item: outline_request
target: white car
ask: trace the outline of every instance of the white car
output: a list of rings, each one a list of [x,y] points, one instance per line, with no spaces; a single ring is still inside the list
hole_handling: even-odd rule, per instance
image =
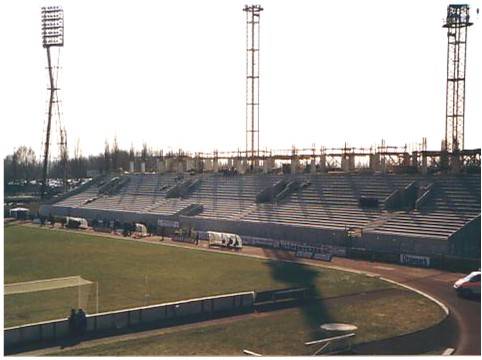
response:
[[[453,286],[459,295],[463,296],[480,295],[481,291],[481,271],[474,271],[465,277],[460,279],[455,282]]]

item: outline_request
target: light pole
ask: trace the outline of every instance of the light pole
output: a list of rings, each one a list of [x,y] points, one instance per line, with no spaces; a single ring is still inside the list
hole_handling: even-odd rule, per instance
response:
[[[57,78],[57,74],[53,72],[51,53],[51,47],[63,47],[64,39],[64,20],[62,7],[56,6],[41,7],[42,46],[46,49],[47,54],[47,58],[49,78],[49,96],[48,115],[46,133],[46,138],[44,146],[44,153],[42,177],[41,196],[44,199],[47,187],[47,174],[50,138],[51,122],[54,102],[57,102],[57,96],[56,92],[58,89],[56,86]]]
[[[250,161],[252,170],[255,165],[255,161],[259,156],[259,55],[260,33],[260,14],[263,9],[260,5],[246,5],[243,9],[246,13],[246,159]]]

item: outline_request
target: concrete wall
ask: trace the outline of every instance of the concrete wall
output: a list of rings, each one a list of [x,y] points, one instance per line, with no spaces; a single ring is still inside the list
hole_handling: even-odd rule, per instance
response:
[[[325,173],[326,171],[326,156],[327,155],[323,154],[319,156],[321,157],[320,158],[319,167],[321,173]]]
[[[362,237],[353,239],[352,244],[353,247],[364,248],[370,250],[385,252],[414,254],[424,256],[447,255],[449,252],[449,245],[448,240],[427,237],[423,238],[419,237],[405,236],[393,234],[386,234],[367,231],[363,233]]]
[[[212,171],[213,169],[213,164],[212,160],[208,159],[207,158],[204,162],[204,170],[207,171]]]
[[[240,235],[278,240],[284,240],[295,241],[314,246],[324,245],[347,246],[346,234],[344,230],[336,229],[308,227],[245,221],[236,221],[217,219],[203,219],[180,216],[180,224],[190,224],[194,229],[204,231],[214,231],[235,233]],[[361,238],[354,238],[350,246],[364,248],[371,250],[397,253],[402,250],[408,253],[429,256],[444,254],[448,254],[448,241],[429,237],[424,238],[368,232],[364,232]]]
[[[450,253],[452,255],[473,258],[480,258],[481,234],[481,216],[479,215],[466,224],[460,229],[451,235],[449,239]]]
[[[204,231],[209,231],[230,232],[242,235],[267,238],[281,240],[285,240],[300,241],[308,243],[319,243],[321,242],[333,244],[338,244],[342,242],[344,238],[344,231],[337,229],[326,229],[288,225],[277,224],[249,221],[236,221],[220,219],[205,219],[180,216],[180,220],[181,224],[192,225],[194,229]]]
[[[172,219],[172,217],[167,215],[152,214],[126,211],[117,211],[96,209],[76,208],[61,206],[41,205],[39,211],[40,215],[46,216],[50,213],[55,216],[65,216],[82,217],[88,220],[98,219],[117,220],[121,222],[144,222],[153,225],[157,225],[157,219]]]
[[[290,170],[291,174],[296,174],[298,172],[299,164],[299,160],[296,158],[292,158],[291,161],[290,166]]]
[[[380,169],[380,154],[376,153],[378,154],[371,154],[369,158],[369,166],[372,171],[379,171]]]
[[[4,329],[4,344],[5,348],[11,347],[16,345],[32,343],[41,340],[48,341],[58,339],[67,336],[69,331],[68,326],[68,319],[61,319],[48,322],[43,322]]]
[[[254,292],[244,292],[240,293],[229,294],[195,299],[116,311],[91,315],[87,315],[87,334],[92,334],[109,331],[126,329],[140,325],[158,324],[161,328],[164,321],[170,321],[178,319],[187,319],[194,316],[237,313],[251,310],[254,302]],[[6,349],[18,346],[36,342],[60,339],[69,336],[68,319],[61,319],[48,322],[36,323],[4,329],[4,345]]]
[[[160,160],[159,165],[159,166],[158,170],[160,174],[164,174],[166,171],[166,161],[164,160]]]
[[[345,231],[340,229],[320,228],[249,221],[243,221],[220,219],[210,219],[185,216],[179,216],[180,225],[188,225],[199,231],[214,231],[234,233],[241,235],[280,240],[298,241],[306,244],[315,245],[323,244],[341,246],[347,246]],[[415,237],[377,233],[366,231],[360,239],[353,239],[351,246],[364,248],[378,251],[397,252],[400,247],[414,249],[406,253],[430,256],[449,253],[448,241],[429,237]],[[92,209],[84,209],[45,205],[40,207],[40,214],[46,216],[50,213],[55,216],[67,216],[82,217],[90,220],[96,218],[100,219],[117,220],[121,222],[142,222],[156,227],[158,219],[168,219],[173,220],[173,216],[163,216],[156,214],[151,214],[123,211],[112,211]]]
[[[312,160],[311,158],[310,165],[310,174],[315,174],[316,172],[316,162],[314,158]]]

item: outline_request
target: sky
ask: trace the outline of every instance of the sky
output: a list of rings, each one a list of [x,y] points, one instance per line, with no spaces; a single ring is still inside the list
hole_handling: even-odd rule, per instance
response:
[[[0,116],[2,131],[1,151],[4,156],[20,145],[30,146],[40,155],[45,123],[48,97],[45,49],[41,47],[40,10],[41,5],[62,5],[65,18],[65,46],[61,49],[59,86],[63,112],[62,121],[67,130],[70,153],[78,141],[84,155],[102,153],[106,139],[111,143],[115,136],[121,148],[140,148],[144,142],[155,150],[221,151],[245,149],[245,73],[246,69],[244,1],[230,0],[180,1],[128,0],[41,1],[37,0],[3,0],[0,18],[3,50],[0,59]],[[264,0],[257,2],[264,7],[261,17],[260,74],[260,149],[280,149],[321,147],[368,146],[379,144],[382,138],[390,145],[416,144],[427,136],[429,149],[438,150],[445,131],[446,30],[442,28],[449,1],[374,1]],[[468,30],[465,141],[466,148],[480,148],[482,109],[482,22],[476,11],[482,1],[471,1],[471,14],[475,24]],[[58,143],[58,132],[54,130],[52,143]]]

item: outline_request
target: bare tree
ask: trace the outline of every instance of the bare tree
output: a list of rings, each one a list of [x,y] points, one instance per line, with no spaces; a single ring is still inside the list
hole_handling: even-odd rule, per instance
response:
[[[36,168],[35,170],[36,162],[36,157],[35,153],[32,149],[25,146],[22,146],[17,149],[16,154],[17,163],[20,170],[22,174],[18,177],[27,181],[34,179],[36,174]]]
[[[118,171],[120,166],[119,161],[119,149],[116,136],[114,138],[111,150],[112,169],[115,171]]]
[[[86,176],[86,166],[85,162],[86,162],[82,155],[82,153],[80,145],[80,139],[77,139],[76,145],[74,149],[74,157],[71,161],[70,159],[70,164],[71,176],[74,178],[78,179]]]
[[[5,183],[12,181],[16,182],[21,181],[27,181],[35,179],[39,177],[41,169],[40,168],[40,162],[38,162],[34,151],[30,147],[20,146],[12,154],[7,156],[4,160],[4,177]]]
[[[134,149],[132,143],[131,146],[129,153],[129,159],[130,161],[134,161],[135,159],[135,154]]]
[[[144,143],[142,147],[141,156],[141,160],[145,162],[147,161],[148,155],[148,148],[146,143]]]
[[[108,142],[107,143],[107,139],[105,142],[104,157],[104,172],[107,173],[110,171],[111,167],[110,168],[111,162],[111,155]]]

